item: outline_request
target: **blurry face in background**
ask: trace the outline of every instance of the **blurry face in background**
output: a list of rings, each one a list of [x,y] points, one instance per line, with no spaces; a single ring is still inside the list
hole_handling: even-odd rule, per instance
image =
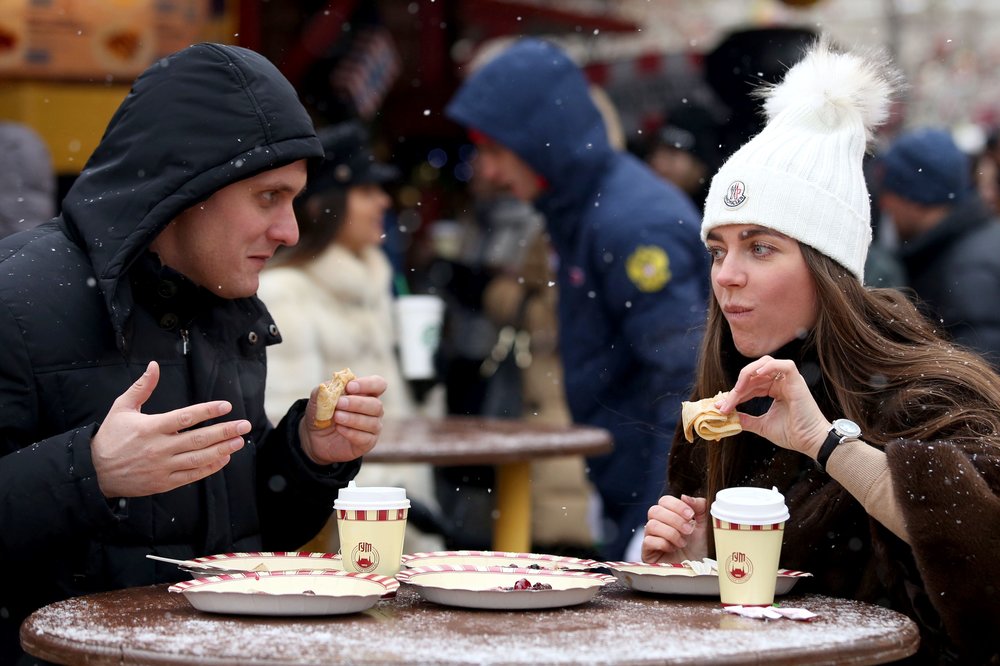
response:
[[[348,188],[345,218],[344,223],[338,232],[335,241],[356,254],[360,254],[367,247],[380,245],[384,239],[384,217],[391,204],[391,198],[379,184],[361,184]]]
[[[778,232],[756,225],[733,224],[716,227],[709,233],[706,243],[712,256],[711,274],[713,293],[729,325],[736,348],[744,357],[755,358],[771,353],[813,328],[819,315],[815,284],[797,241]]]
[[[688,194],[693,194],[699,191],[707,178],[708,172],[707,168],[703,162],[693,156],[690,152],[668,146],[660,145],[648,156],[647,161],[650,167],[665,179],[673,183]]]
[[[475,173],[494,187],[508,192],[515,197],[523,201],[532,202],[540,195],[542,188],[538,174],[512,151],[495,142],[488,141],[477,144],[477,153],[474,164]]]
[[[888,190],[884,190],[879,194],[878,204],[881,211],[891,219],[900,241],[909,241],[920,235],[934,225],[926,222],[928,207],[909,201]],[[930,216],[931,220],[941,219]]]

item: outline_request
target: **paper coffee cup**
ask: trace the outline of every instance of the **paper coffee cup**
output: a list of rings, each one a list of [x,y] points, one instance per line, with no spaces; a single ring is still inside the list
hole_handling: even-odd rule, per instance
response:
[[[396,323],[402,374],[406,379],[428,379],[435,377],[434,358],[439,344],[444,310],[444,302],[440,297],[432,295],[404,295],[397,297],[395,304]]]
[[[773,604],[784,525],[789,515],[783,496],[775,488],[735,487],[719,491],[711,507],[719,575],[721,605],[768,606]]]
[[[393,577],[400,569],[407,515],[410,504],[404,488],[390,487],[358,487],[352,480],[347,487],[340,490],[334,504],[337,521],[344,570],[362,573],[374,573]]]

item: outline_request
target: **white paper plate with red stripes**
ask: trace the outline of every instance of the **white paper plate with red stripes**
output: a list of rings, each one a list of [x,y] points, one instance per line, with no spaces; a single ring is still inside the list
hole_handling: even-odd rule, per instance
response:
[[[402,555],[402,563],[404,567],[413,568],[442,565],[466,565],[486,567],[507,567],[558,570],[562,569],[573,570],[582,570],[600,565],[593,560],[544,554],[492,551],[456,550],[458,551],[440,551]]]
[[[697,573],[690,567],[683,564],[649,564],[637,562],[606,562],[602,564],[610,569],[618,580],[635,590],[649,593],[706,596],[719,596],[720,592],[717,573]],[[801,578],[813,576],[812,574],[788,569],[779,569],[775,593],[779,595],[787,593]]]
[[[397,591],[399,584],[394,578],[351,572],[315,570],[311,571],[284,571],[221,575],[181,582],[168,587],[169,593],[182,593],[192,606],[205,612],[246,615],[287,616],[336,615],[363,611],[375,605],[382,596]]]
[[[316,552],[267,552],[243,552],[212,555],[193,559],[194,563],[218,566],[229,569],[260,573],[265,572],[307,570],[344,570],[340,554]],[[204,574],[192,574],[198,578]]]
[[[559,570],[498,567],[483,567],[468,565],[431,565],[423,567],[402,570],[395,576],[399,582],[413,586],[424,599],[443,605],[469,608],[513,610],[563,607],[589,602],[605,584],[615,581],[613,577],[606,574]]]

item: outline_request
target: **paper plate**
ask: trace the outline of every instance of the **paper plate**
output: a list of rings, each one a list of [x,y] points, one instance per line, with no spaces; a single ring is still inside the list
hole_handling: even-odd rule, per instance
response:
[[[332,615],[358,612],[370,608],[384,595],[395,591],[399,584],[395,579],[378,575],[339,571],[314,570],[309,572],[282,571],[214,576],[181,582],[168,587],[170,593],[182,593],[193,607],[206,612],[248,615],[295,616],[318,615]]]
[[[600,565],[593,560],[543,554],[491,551],[457,550],[459,551],[440,551],[402,555],[402,566],[409,568],[444,565],[463,565],[486,567],[509,567],[553,570],[558,569],[580,570]]]
[[[313,552],[240,552],[214,555],[193,559],[192,562],[260,573],[265,572],[307,570],[344,570],[340,554]]]
[[[649,593],[707,596],[719,596],[720,592],[717,574],[697,574],[691,568],[681,564],[649,564],[634,562],[604,562],[603,565],[609,568],[620,581],[635,590]],[[811,577],[813,574],[786,569],[779,569],[775,593],[779,595],[787,593],[802,577]]]
[[[412,585],[423,598],[439,604],[466,608],[511,610],[553,608],[580,604],[590,601],[605,584],[615,579],[605,574],[558,570],[499,567],[484,567],[468,565],[434,565],[402,570],[395,577],[402,583]],[[514,590],[514,584],[523,578],[530,583],[550,585],[552,589]]]

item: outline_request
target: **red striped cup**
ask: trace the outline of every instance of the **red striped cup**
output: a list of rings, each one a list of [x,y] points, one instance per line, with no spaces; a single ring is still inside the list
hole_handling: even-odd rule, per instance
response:
[[[347,487],[340,490],[334,505],[338,523],[342,559],[345,570],[363,573],[375,573],[386,576],[394,576],[400,569],[407,515],[410,503],[406,496],[404,488],[386,487],[359,487],[352,480]]]
[[[719,573],[720,597],[723,605],[768,606],[773,604],[784,525],[789,515],[783,496],[774,488],[735,487],[719,491],[711,507]]]

